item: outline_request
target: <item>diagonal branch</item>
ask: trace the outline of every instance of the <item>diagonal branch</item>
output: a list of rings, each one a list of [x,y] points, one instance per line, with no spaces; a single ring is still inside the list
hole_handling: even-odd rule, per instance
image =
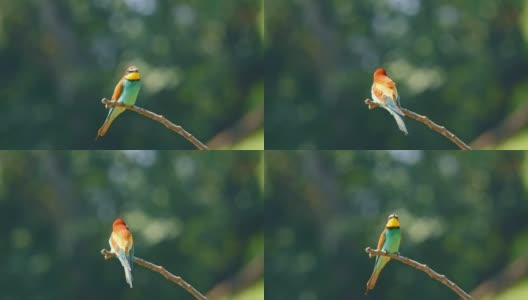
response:
[[[525,278],[528,274],[528,255],[525,255],[515,260],[509,265],[492,278],[484,281],[479,284],[471,293],[474,298],[479,299],[490,298],[500,292],[510,288],[514,285]]]
[[[417,121],[422,123],[427,126],[431,129],[441,134],[450,140],[457,145],[460,149],[465,150],[472,150],[471,147],[466,144],[455,135],[448,130],[443,126],[437,124],[432,121],[426,116],[420,115],[413,112],[409,110],[404,108],[400,108],[404,113],[407,116]],[[370,99],[366,99],[363,103],[367,104],[369,109],[372,109],[380,106]]]
[[[427,274],[434,279],[442,283],[451,289],[456,293],[462,298],[466,300],[472,300],[473,298],[458,286],[447,278],[445,275],[440,274],[436,272],[426,265],[415,261],[405,257],[398,254],[394,254],[386,252],[381,250],[376,250],[368,247],[364,250],[371,256],[375,256],[373,255],[390,257],[392,259],[397,260],[403,263],[422,271]]]
[[[507,139],[512,137],[525,127],[528,122],[528,103],[526,103],[516,110],[502,121],[494,128],[488,130],[479,135],[475,140],[470,143],[472,147],[477,148],[482,148],[486,147],[493,146]]]
[[[167,279],[177,284],[193,295],[196,299],[201,300],[206,300],[208,299],[193,287],[182,279],[181,277],[174,275],[165,269],[164,267],[153,264],[147,261],[137,257],[134,257],[134,263],[158,273]],[[102,249],[101,252],[105,259],[106,260],[110,259],[116,256],[115,254],[105,249]]]
[[[188,132],[182,127],[171,122],[163,116],[159,115],[137,106],[131,106],[125,105],[116,101],[112,101],[104,98],[100,101],[107,107],[112,107],[116,106],[123,107],[127,109],[135,112],[158,122],[162,124],[169,129],[181,135],[195,146],[200,150],[208,150],[210,149]]]
[[[221,299],[230,298],[227,296],[237,293],[242,290],[246,288],[250,285],[256,282],[264,273],[264,257],[265,256],[261,255],[254,258],[245,266],[233,277],[225,280],[214,286],[206,295],[211,299]]]

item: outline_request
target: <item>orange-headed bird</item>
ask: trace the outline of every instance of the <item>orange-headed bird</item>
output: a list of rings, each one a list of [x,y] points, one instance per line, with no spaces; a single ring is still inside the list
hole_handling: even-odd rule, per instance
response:
[[[133,267],[134,255],[134,246],[133,239],[132,235],[123,219],[119,218],[113,222],[113,230],[110,237],[109,242],[111,248],[111,252],[116,254],[124,269],[125,273],[126,281],[130,286],[131,289],[133,287],[132,282],[133,280],[131,272]]]
[[[379,68],[375,70],[373,77],[373,84],[371,90],[372,97],[374,102],[385,109],[393,116],[397,123],[400,130],[404,132],[407,136],[408,133],[405,124],[403,120],[400,116],[406,116],[400,108],[400,100],[396,86],[396,85],[388,76],[384,68]]]

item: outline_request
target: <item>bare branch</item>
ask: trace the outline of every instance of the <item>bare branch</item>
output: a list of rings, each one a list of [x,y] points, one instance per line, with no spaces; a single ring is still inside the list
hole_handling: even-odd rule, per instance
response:
[[[235,294],[242,290],[246,288],[250,285],[256,282],[264,273],[264,256],[261,255],[254,258],[245,266],[244,266],[240,272],[233,277],[225,280],[216,285],[206,294],[208,298],[213,299],[223,299],[228,298],[229,295]]]
[[[196,299],[201,300],[207,300],[207,298],[180,277],[173,274],[166,270],[163,266],[159,266],[137,257],[134,257],[134,263],[158,273],[164,277],[168,280],[173,282],[177,284],[193,295]],[[101,252],[105,259],[106,260],[110,259],[116,256],[115,254],[105,249],[102,249]]]
[[[482,148],[492,146],[492,147],[505,140],[512,137],[525,127],[528,122],[528,103],[526,103],[520,107],[513,112],[503,120],[494,128],[489,129],[481,134],[473,141],[469,144],[474,148]]]
[[[246,114],[235,124],[229,128],[215,135],[211,140],[206,143],[208,147],[216,149],[230,145],[239,140],[246,137],[251,133],[262,126],[264,123],[264,105],[262,105],[255,110]]]
[[[447,278],[445,275],[440,274],[436,272],[426,265],[415,261],[405,257],[398,254],[394,254],[379,250],[376,250],[368,247],[364,250],[371,256],[375,256],[373,255],[390,257],[392,259],[397,260],[403,263],[422,271],[427,274],[434,279],[441,282],[452,290],[464,299],[468,300],[472,300],[473,298],[458,286]]]
[[[455,135],[448,130],[443,126],[438,125],[432,121],[426,116],[420,115],[409,110],[404,108],[399,107],[404,113],[407,116],[417,121],[422,123],[427,126],[431,129],[441,134],[450,140],[457,145],[460,149],[465,150],[472,150],[471,147],[466,144]],[[372,109],[380,106],[370,99],[366,99],[363,103],[367,104],[369,109]]]
[[[107,107],[112,107],[116,106],[123,107],[127,109],[135,112],[158,122],[162,124],[169,129],[181,135],[195,146],[200,150],[208,150],[210,149],[188,132],[182,127],[171,122],[163,116],[159,115],[147,110],[137,106],[131,106],[125,105],[116,101],[112,101],[104,98],[100,101]]]
[[[479,299],[489,298],[499,293],[500,292],[510,288],[525,278],[528,273],[528,255],[525,255],[515,260],[496,275],[491,278],[480,283],[471,293],[474,298]]]

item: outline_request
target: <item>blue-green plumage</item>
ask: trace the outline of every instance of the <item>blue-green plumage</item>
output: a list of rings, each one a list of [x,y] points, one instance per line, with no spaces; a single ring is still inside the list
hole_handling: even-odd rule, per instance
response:
[[[117,102],[130,106],[134,106],[140,89],[140,81],[138,80],[130,81],[125,79],[123,82],[123,91],[119,98]],[[107,116],[107,120],[115,120],[126,108],[114,106],[116,107],[111,107]]]
[[[112,97],[112,101],[116,101],[119,103],[129,106],[134,106],[140,89],[140,76],[137,67],[132,66],[128,68],[123,77],[118,83],[115,89]],[[112,123],[126,108],[122,107],[115,106],[110,108],[106,119],[104,123],[99,130],[96,139],[101,136],[105,135]]]
[[[389,216],[388,222],[380,236],[377,249],[390,253],[398,253],[400,244],[401,238],[400,224],[397,215],[393,215],[395,214]],[[380,256],[376,256],[374,269],[370,278],[367,284],[367,292],[375,287],[378,278],[381,271],[390,260],[390,258],[386,256]]]

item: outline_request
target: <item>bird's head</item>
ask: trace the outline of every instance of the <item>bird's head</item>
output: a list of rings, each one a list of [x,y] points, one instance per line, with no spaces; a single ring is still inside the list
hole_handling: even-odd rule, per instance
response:
[[[397,215],[395,214],[390,214],[387,220],[386,228],[398,228],[400,227],[400,223]]]
[[[387,76],[386,70],[383,68],[377,68],[374,73],[374,77],[379,76]]]
[[[124,220],[120,218],[117,218],[113,223],[113,228],[119,227],[122,226],[128,227],[127,226]]]
[[[128,67],[125,73],[124,78],[130,81],[140,80],[140,76],[138,68],[135,66],[131,66],[129,67]]]

